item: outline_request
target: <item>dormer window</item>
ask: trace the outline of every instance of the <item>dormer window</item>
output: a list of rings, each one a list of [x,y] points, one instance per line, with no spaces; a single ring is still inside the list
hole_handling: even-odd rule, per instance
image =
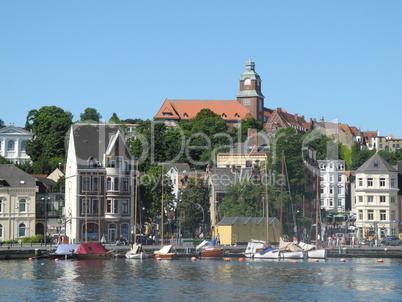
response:
[[[187,115],[189,114],[185,113],[184,112],[183,117],[187,118],[189,116]]]
[[[227,116],[224,112],[221,116],[222,118],[226,118]]]
[[[240,118],[239,114],[236,113],[234,116],[236,118]]]

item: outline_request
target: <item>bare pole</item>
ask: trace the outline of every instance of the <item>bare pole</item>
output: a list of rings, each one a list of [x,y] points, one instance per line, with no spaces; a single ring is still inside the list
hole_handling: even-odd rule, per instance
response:
[[[137,233],[137,222],[138,198],[138,159],[136,163],[135,188],[135,194],[134,215],[134,229],[133,227],[134,235],[134,244],[136,243]]]
[[[316,179],[316,214],[315,220],[316,224],[315,233],[315,240],[317,246],[318,244],[318,231],[319,213],[319,200],[320,196],[319,189],[319,172],[317,172]]]
[[[280,238],[282,238],[283,234],[283,219],[282,215],[283,211],[283,184],[284,180],[283,178],[281,184],[280,207],[279,211],[280,225]],[[282,150],[281,164],[282,178],[284,174],[284,153]]]
[[[161,244],[163,245],[164,227],[164,168],[162,164],[162,191],[161,208]]]
[[[266,179],[265,196],[265,203],[266,211],[265,209],[266,217],[266,239],[268,246],[269,244],[269,207],[268,190],[268,156],[267,154],[266,167]]]

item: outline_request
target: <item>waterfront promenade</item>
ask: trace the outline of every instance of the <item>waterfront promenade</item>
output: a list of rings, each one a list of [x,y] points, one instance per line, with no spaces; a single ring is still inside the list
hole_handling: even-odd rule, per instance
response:
[[[328,257],[341,258],[359,257],[380,258],[402,258],[402,246],[383,246],[385,245],[371,247],[366,245],[347,246],[328,248]],[[3,244],[0,248],[0,259],[26,259],[32,257],[44,257],[48,252],[52,252],[57,248],[57,244],[15,244],[11,246],[7,244]],[[247,245],[235,245],[233,246],[223,246],[226,252],[226,257],[240,257],[245,250]],[[195,246],[187,244],[179,246],[175,245],[174,246],[178,253],[184,257],[190,257],[196,255]],[[105,244],[105,247],[110,250],[114,250],[117,256],[124,257],[124,255],[130,248],[130,246],[117,246],[114,244]],[[143,249],[147,252],[152,253],[162,247],[161,245],[143,245]]]

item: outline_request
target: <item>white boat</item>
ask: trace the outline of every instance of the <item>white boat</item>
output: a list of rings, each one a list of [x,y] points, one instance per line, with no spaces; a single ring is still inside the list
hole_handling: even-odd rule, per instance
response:
[[[328,250],[324,248],[319,248],[315,245],[308,244],[303,242],[299,242],[299,246],[304,250],[307,252],[307,256],[308,258],[317,259],[326,259],[328,255]]]
[[[141,259],[146,259],[150,256],[142,250],[142,245],[140,244],[134,244],[131,250],[128,251],[125,255],[126,258],[129,259],[138,259],[143,260]]]
[[[279,248],[280,252],[279,257],[281,259],[303,259],[307,257],[307,255],[306,251],[301,248],[296,242],[286,242],[282,240],[282,237],[280,240]]]
[[[279,249],[269,247],[267,243],[264,241],[258,240],[254,240],[252,239],[248,244],[245,252],[243,253],[246,258],[261,259],[278,259],[279,257]]]

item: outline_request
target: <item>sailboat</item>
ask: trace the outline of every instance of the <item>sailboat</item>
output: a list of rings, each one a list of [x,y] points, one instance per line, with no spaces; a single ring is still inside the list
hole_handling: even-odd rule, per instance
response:
[[[225,253],[224,249],[218,246],[216,246],[216,240],[210,241],[205,240],[199,244],[196,248],[197,253],[198,253],[200,258],[216,258],[223,257]]]
[[[319,248],[318,245],[318,234],[319,212],[319,175],[317,171],[316,190],[316,207],[315,205],[316,210],[315,221],[316,219],[315,228],[315,245],[309,244],[303,242],[299,242],[299,244],[303,249],[303,250],[307,252],[307,256],[308,258],[317,259],[326,259],[328,255],[328,250],[324,248]]]
[[[138,162],[137,160],[136,169],[135,190],[135,195],[134,216],[134,243],[132,247],[124,256],[128,259],[141,259],[139,260],[145,259],[149,257],[149,255],[143,251],[142,246],[142,244],[137,244],[137,220],[138,200]]]

